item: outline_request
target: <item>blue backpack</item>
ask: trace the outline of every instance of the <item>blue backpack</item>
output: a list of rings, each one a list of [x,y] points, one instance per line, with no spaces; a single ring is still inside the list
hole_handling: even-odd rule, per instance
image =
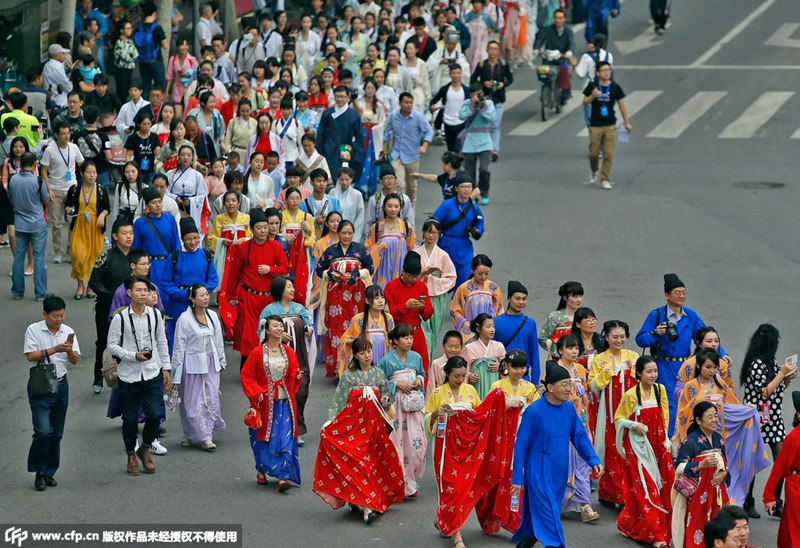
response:
[[[148,29],[145,29],[144,24],[140,24],[134,35],[134,43],[139,53],[139,60],[142,62],[154,62],[157,58],[160,48],[160,44],[154,42],[153,34],[158,25],[157,23],[152,23]]]

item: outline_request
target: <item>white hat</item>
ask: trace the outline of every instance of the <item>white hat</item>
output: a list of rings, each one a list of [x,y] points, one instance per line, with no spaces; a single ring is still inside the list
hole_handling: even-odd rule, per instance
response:
[[[48,52],[50,56],[52,56],[63,53],[69,53],[70,50],[69,50],[65,48],[59,44],[51,44],[48,49]]]

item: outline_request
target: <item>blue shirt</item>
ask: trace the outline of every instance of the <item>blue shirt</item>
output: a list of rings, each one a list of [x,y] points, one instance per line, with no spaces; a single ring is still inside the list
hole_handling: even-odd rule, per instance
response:
[[[433,138],[433,130],[431,126],[422,114],[413,109],[409,116],[405,116],[398,110],[390,116],[384,134],[384,140],[388,142],[393,137],[393,147],[391,153],[393,157],[398,159],[404,164],[409,164],[417,161],[421,158],[418,149],[423,142],[431,142]]]
[[[533,318],[527,317],[524,326],[520,327],[526,315],[522,314],[512,315],[505,313],[495,317],[496,334],[493,339],[503,344],[507,353],[515,349],[524,351],[528,358],[528,370],[526,374],[527,379],[537,385],[540,379],[540,368],[537,324]],[[519,328],[519,333],[511,339]]]
[[[39,182],[39,178],[31,172],[23,171],[12,176],[8,184],[8,195],[14,209],[14,224],[16,230],[27,233],[37,233],[47,229],[47,225],[44,215],[43,203],[47,202],[49,198],[46,185]]]
[[[97,20],[98,24],[98,31],[102,36],[106,36],[109,31],[109,25],[107,19],[101,12],[96,9],[91,9],[87,17]],[[78,12],[75,13],[75,34],[76,36],[85,30],[84,19],[82,15]]]
[[[694,336],[697,331],[706,325],[694,310],[684,306],[682,310],[682,316],[676,324],[678,338],[671,342],[666,334],[660,336],[651,334],[660,323],[664,323],[667,319],[667,314],[671,312],[668,306],[664,305],[650,312],[636,336],[636,344],[644,349],[658,343],[657,357],[665,357],[686,359],[692,355],[692,348]],[[718,352],[720,356],[728,355],[720,345]]]

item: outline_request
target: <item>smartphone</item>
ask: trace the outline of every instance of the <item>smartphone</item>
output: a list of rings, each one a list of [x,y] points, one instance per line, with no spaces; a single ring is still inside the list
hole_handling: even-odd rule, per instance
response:
[[[75,335],[74,332],[69,334],[66,340],[68,343],[73,344],[74,339]]]
[[[423,295],[419,297],[419,300],[424,303],[427,297],[428,296]]]

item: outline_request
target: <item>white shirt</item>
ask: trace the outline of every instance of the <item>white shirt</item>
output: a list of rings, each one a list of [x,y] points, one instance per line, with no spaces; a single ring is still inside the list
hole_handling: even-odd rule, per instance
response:
[[[184,373],[189,374],[207,374],[209,370],[209,356],[212,357],[213,365],[216,371],[226,368],[226,360],[220,319],[214,311],[206,309],[206,320],[209,326],[203,326],[198,323],[192,310],[189,309],[181,314],[176,323],[172,367],[172,383],[180,384]]]
[[[457,91],[451,85],[448,89],[446,96],[446,101],[444,106],[443,121],[446,124],[452,126],[460,125],[463,121],[459,118],[459,113],[465,99],[465,92],[463,84]],[[469,96],[467,93],[467,99]]]
[[[271,29],[265,33],[261,33],[261,37],[260,41],[265,51],[266,57],[280,57],[283,44],[283,36],[273,26]]]
[[[584,53],[575,68],[575,73],[580,77],[585,79],[584,88],[589,82],[593,81],[596,75],[596,63],[594,58],[588,53]],[[601,48],[598,54],[598,60],[608,62],[613,66],[613,55]]]
[[[376,91],[376,95],[381,102],[386,106],[387,112],[387,116],[399,109],[398,93],[391,87],[387,85],[383,85]]]
[[[73,89],[73,85],[66,73],[64,64],[51,57],[44,66],[43,71],[44,87],[49,90],[53,89],[55,93],[53,100],[58,107],[67,107],[67,93]],[[62,87],[60,94],[57,89],[58,85]]]
[[[73,143],[68,143],[65,149],[60,148],[57,142],[53,142],[53,144],[46,149],[41,160],[41,165],[48,167],[48,179],[51,190],[66,191],[72,186],[77,184],[76,169],[77,164],[84,163],[84,158],[80,151],[79,147]]]
[[[121,108],[115,122],[115,127],[118,133],[123,139],[123,141],[127,139],[127,135],[124,130],[135,126],[134,119],[139,110],[151,103],[141,98],[140,99],[139,103],[134,103],[132,100],[125,103]]]
[[[195,32],[195,47],[196,51],[195,55],[198,59],[202,59],[201,51],[202,45],[211,46],[213,34],[212,35],[211,21],[202,17],[198,20]],[[201,40],[205,40],[205,44],[201,44]]]
[[[283,132],[282,142],[284,150],[284,161],[294,162],[298,158],[301,149],[300,140],[303,134],[300,123],[292,117],[289,122],[290,128],[285,128],[287,122],[281,118],[276,120],[273,124],[272,131],[280,137]]]
[[[61,325],[54,335],[47,326],[45,320],[41,320],[28,326],[24,339],[24,346],[23,353],[26,354],[32,352],[42,351],[65,342],[70,334],[74,333],[74,330],[65,324]],[[66,351],[50,354],[49,359],[56,367],[56,374],[59,379],[66,375],[69,363]],[[80,350],[77,338],[76,336],[73,341],[73,351],[80,356]],[[37,361],[32,361],[28,364],[33,367],[37,365]]]
[[[250,177],[246,182],[248,188],[247,197],[251,200],[253,207],[258,207],[259,202],[264,201],[265,204],[263,208],[264,209],[274,206],[275,186],[273,179],[266,171],[262,171],[258,180],[254,180]]]
[[[112,356],[120,359],[117,370],[120,381],[131,383],[152,379],[158,375],[160,370],[170,370],[171,366],[166,335],[165,321],[159,312],[150,307],[145,307],[144,313],[140,316],[130,306],[122,309],[113,316],[109,329],[107,348]],[[136,360],[136,353],[144,350],[149,347],[152,351],[152,356],[150,360],[140,362]]]

